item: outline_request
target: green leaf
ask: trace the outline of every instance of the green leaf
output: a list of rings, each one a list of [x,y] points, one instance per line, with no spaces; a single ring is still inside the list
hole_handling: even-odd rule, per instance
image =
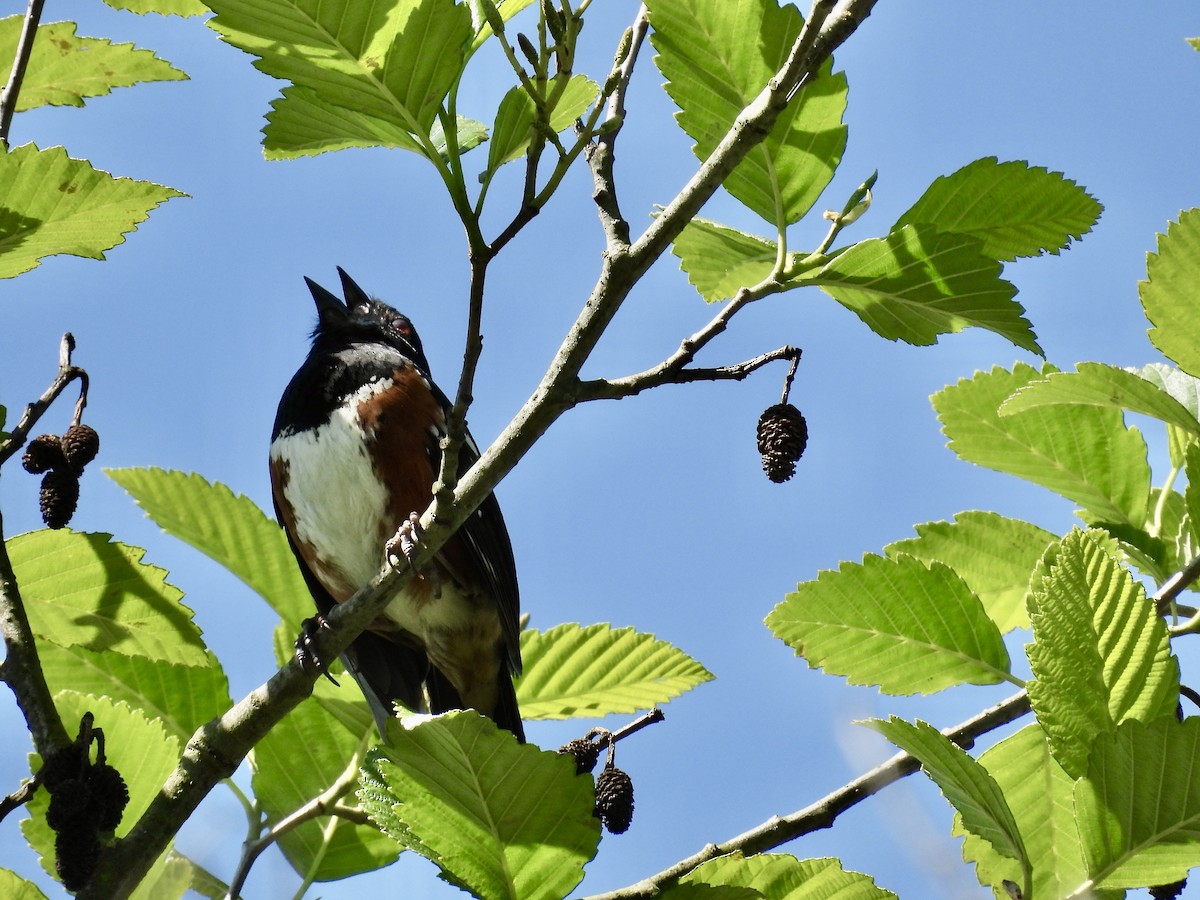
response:
[[[1029,625],[1025,602],[1030,573],[1048,546],[1056,540],[1055,535],[1030,523],[984,511],[969,511],[957,514],[953,523],[937,522],[914,526],[919,536],[889,544],[884,551],[889,556],[910,555],[928,563],[941,562],[952,568],[979,598],[988,614],[1003,634]]]
[[[1072,796],[1074,782],[1051,757],[1043,730],[1035,724],[1026,727],[984,752],[978,760],[999,787],[1012,813],[1032,867],[1032,897],[1064,898],[1086,879]],[[995,851],[987,841],[963,830],[960,817],[956,817],[955,835],[965,834],[963,859],[976,862],[980,884],[999,885],[1005,878],[1019,883],[1023,877],[1019,863]],[[1117,900],[1119,893],[1097,892],[1093,900]]]
[[[615,629],[605,623],[585,626],[568,622],[542,632],[530,628],[521,633],[521,647],[524,671],[515,683],[522,716],[526,719],[559,719],[577,716],[600,716],[616,713],[630,713],[662,704],[714,677],[700,664],[675,647],[648,634],[635,632],[631,627]]]
[[[922,721],[911,723],[892,715],[888,720],[866,720],[864,724],[880,733],[891,742],[920,761],[923,769],[938,786],[948,801],[960,815],[963,828],[986,841],[997,853],[1018,861],[1024,869],[1028,869],[1029,860],[1013,814],[999,786],[983,766],[960,747],[932,726]]]
[[[1179,665],[1171,653],[1167,629],[1143,589],[1117,560],[1118,550],[1110,537],[1101,532],[1074,530],[1048,553],[1032,583],[1030,610],[1034,641],[1026,648],[1035,679],[1029,686],[1030,700],[1039,723],[1045,728],[1053,756],[1071,777],[1078,778],[1085,772],[1088,751],[1099,735],[1112,732],[1119,723],[1128,719],[1147,721],[1175,714],[1179,688]]]
[[[285,622],[295,623],[312,613],[310,596],[281,528],[244,495],[235,495],[224,484],[211,484],[199,475],[152,468],[105,469],[106,474],[129,493],[150,518],[166,531],[218,562],[263,597]]]
[[[803,22],[793,5],[781,7],[773,0],[654,0],[648,3],[657,65],[667,80],[666,91],[680,108],[676,118],[683,130],[696,142],[693,149],[699,159],[707,160],[745,107],[757,97],[785,62]],[[802,87],[779,116],[769,136],[745,158],[723,183],[728,192],[778,228],[797,221],[810,209],[829,182],[846,146],[846,128],[840,121],[846,105],[847,84],[843,73],[832,74],[832,61],[827,61],[815,78]]]
[[[34,884],[22,878],[11,870],[0,868],[0,895],[11,900],[46,900],[45,894]]]
[[[1140,528],[1146,520],[1150,481],[1145,442],[1136,428],[1126,428],[1118,410],[1078,406],[1035,409],[1004,417],[997,414],[1004,401],[1020,388],[1056,370],[1045,366],[1041,372],[1025,364],[1016,364],[1011,372],[999,367],[946,387],[931,398],[952,450],[962,459],[1040,484],[1084,507],[1084,518],[1090,521],[1125,523]]]
[[[263,156],[269,160],[291,159],[353,147],[381,147],[410,150],[425,155],[425,149],[411,134],[398,124],[326,102],[312,89],[292,86],[283,89],[280,98],[272,101],[263,132]],[[487,131],[483,123],[458,115],[456,140],[459,151],[465,153],[487,139]],[[436,153],[444,159],[447,153],[447,145],[442,123],[439,118],[432,125],[428,136]]]
[[[536,112],[534,101],[520,84],[507,91],[498,108],[489,149],[486,178],[503,165],[523,157],[531,142]],[[550,129],[556,133],[564,131],[594,103],[599,93],[599,85],[582,75],[576,75],[571,77],[550,114]]]
[[[1016,287],[1001,278],[1001,263],[982,253],[978,238],[941,231],[927,224],[906,225],[883,238],[866,239],[846,249],[820,268],[798,279],[799,284],[817,284],[882,337],[918,345],[932,345],[940,334],[959,332],[970,325],[990,330],[1026,350],[1043,355],[1021,305],[1015,301]]]
[[[733,297],[742,287],[757,285],[770,275],[777,259],[778,245],[774,242],[724,226],[704,218],[694,218],[686,225],[673,244],[673,253],[681,260],[681,267],[704,299],[710,302]]]
[[[1185,456],[1184,470],[1187,480],[1184,497],[1190,534],[1189,543],[1200,543],[1200,443],[1193,443],[1188,446]],[[1198,587],[1193,583],[1190,588],[1194,590]]]
[[[1097,362],[1078,363],[1076,372],[1053,372],[1044,379],[1031,382],[1021,388],[999,407],[1001,417],[1044,406],[1078,405],[1120,409],[1146,415],[1200,436],[1200,424],[1194,412],[1185,407],[1162,386],[1142,376],[1140,372]]]
[[[1139,283],[1139,293],[1146,316],[1154,326],[1149,331],[1149,339],[1165,356],[1191,375],[1200,376],[1200,323],[1194,313],[1200,301],[1200,208],[1181,212],[1178,221],[1169,224],[1166,233],[1158,236],[1157,253],[1147,253],[1147,279]]]
[[[256,67],[267,74],[313,92],[320,104],[350,113],[343,138],[353,143],[361,140],[365,120],[385,122],[393,132],[404,131],[417,137],[413,147],[430,156],[425,144],[446,94],[463,70],[466,46],[474,35],[469,8],[446,0],[390,0],[374,4],[351,1],[323,2],[316,0],[209,0],[208,5],[218,14],[207,23],[220,33],[223,40],[257,57]],[[308,95],[299,95],[303,109],[298,113],[287,108],[298,96],[290,92],[274,105],[274,116],[292,124],[313,106]],[[336,133],[326,132],[326,140],[337,144]],[[322,125],[336,124],[333,115],[328,115]]]
[[[115,9],[124,10],[139,14],[154,13],[165,15],[177,15],[187,17],[205,14],[210,10],[199,0],[103,0],[107,5]]]
[[[830,858],[800,860],[786,854],[757,854],[748,858],[739,851],[713,859],[695,868],[682,879],[683,884],[721,885],[751,888],[759,895],[770,900],[830,900],[834,898],[849,900],[886,900],[897,896],[891,892],[877,887],[870,876],[844,870],[838,860]]]
[[[267,816],[268,824],[274,824],[328,789],[340,779],[353,776],[374,735],[373,721],[364,706],[364,719],[352,728],[325,711],[323,703],[302,703],[281,720],[251,752],[254,794]],[[324,815],[305,822],[282,836],[278,843],[289,863],[302,878],[310,874],[318,882],[339,879],[393,863],[398,852],[395,842],[370,825],[358,825],[341,817]],[[314,687],[315,696],[336,704],[346,692],[324,681]]]
[[[803,583],[768,615],[766,622],[771,631],[815,667],[848,677],[850,684],[878,685],[883,692],[896,694],[931,693],[959,683],[992,684],[1009,678],[1009,658],[999,631],[967,584],[945,565],[935,562],[929,566],[914,558],[902,555],[892,559],[868,554],[861,564],[844,562],[837,571],[822,571],[816,580]]]
[[[916,204],[902,215],[893,228],[911,224],[930,224],[940,230],[973,235],[981,240],[983,254],[1003,261],[1046,253],[1057,254],[1093,228],[1103,207],[1081,187],[1058,172],[1052,172],[1022,161],[999,162],[995,157],[987,157],[971,163],[952,174],[936,179]]]
[[[1146,723],[1127,721],[1113,733],[1098,736],[1089,758],[1086,776],[1075,786],[1075,804],[1088,874],[1101,887],[1118,888],[1172,883],[1186,877],[1189,868],[1200,865],[1200,719],[1189,718],[1180,723],[1169,717]]]
[[[186,743],[198,727],[233,706],[226,677],[215,657],[209,654],[205,666],[183,666],[117,653],[89,650],[80,645],[61,647],[47,641],[39,647],[39,655],[46,680],[52,692],[68,689],[107,697],[116,702],[123,702],[150,718],[159,720],[170,735]]]
[[[107,761],[120,772],[127,785],[130,799],[115,833],[118,838],[127,834],[161,791],[166,778],[176,768],[181,750],[180,742],[163,731],[162,723],[146,718],[141,712],[122,703],[114,703],[107,698],[65,690],[54,697],[55,703],[63,715],[68,732],[74,737],[85,711],[94,714],[94,726],[103,729]],[[49,798],[45,791],[39,791],[28,805],[32,817],[21,822],[22,833],[30,844],[42,857],[42,866],[54,875],[54,835],[44,820]],[[35,772],[41,764],[35,755],[30,765]]]
[[[594,856],[599,840],[599,822],[592,814],[594,799],[591,777],[577,776],[572,759],[522,743],[477,714],[468,710],[436,717],[413,717],[392,733],[393,745],[370,752],[362,771],[359,798],[371,817],[392,837],[437,863],[445,880],[486,899],[556,900],[567,895],[583,877],[583,864]]]
[[[63,647],[81,646],[96,652],[111,652],[186,665],[208,665],[209,659],[198,628],[192,621],[193,612],[180,602],[183,593],[165,581],[166,570],[141,562],[145,550],[112,541],[111,535],[44,530],[23,534],[8,541],[8,550],[21,587],[31,628],[37,637]]]
[[[92,167],[87,161],[69,158],[61,146],[42,151],[28,143],[5,152],[0,146],[0,196],[5,199],[0,215],[0,278],[9,278],[39,266],[41,259],[58,253],[103,260],[104,252],[123,242],[123,235],[130,233],[162,202],[185,194],[168,187],[113,176]]]
[[[59,22],[38,26],[25,78],[22,82],[16,112],[47,106],[84,106],[84,98],[106,95],[113,89],[143,82],[187,80],[186,74],[154,55],[153,51],[134,48],[132,43],[114,44],[105,39],[78,37],[73,22]],[[0,19],[0,59],[9,60],[14,58],[24,16],[16,15]]]

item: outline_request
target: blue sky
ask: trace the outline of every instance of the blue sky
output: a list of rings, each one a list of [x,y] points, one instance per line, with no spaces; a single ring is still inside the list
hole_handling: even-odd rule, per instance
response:
[[[512,534],[525,607],[538,628],[566,621],[629,624],[683,647],[718,677],[666,707],[667,720],[621,747],[620,764],[634,777],[638,808],[629,834],[604,840],[583,887],[588,893],[629,884],[713,842],[810,803],[890,754],[889,746],[851,720],[892,713],[949,726],[1008,695],[1012,688],[961,688],[931,699],[897,700],[810,670],[764,628],[761,620],[794,584],[911,534],[913,524],[989,508],[1063,533],[1075,523],[1070,504],[1035,487],[958,461],[947,449],[927,397],[977,370],[1034,359],[989,332],[966,332],[924,349],[885,342],[819,291],[785,294],[749,308],[701,358],[707,365],[737,361],[790,341],[805,349],[792,397],[808,418],[811,444],[793,481],[778,487],[761,475],[753,436],[759,411],[779,398],[782,366],[739,384],[698,384],[576,409],[559,421],[498,490]],[[114,174],[165,183],[192,195],[164,205],[103,263],[60,256],[0,287],[0,400],[12,413],[41,392],[54,374],[59,336],[70,329],[94,382],[88,416],[102,436],[101,464],[194,470],[270,508],[266,454],[277,398],[304,354],[313,309],[301,276],[335,286],[337,265],[413,318],[437,378],[453,386],[465,312],[466,265],[462,230],[427,162],[400,151],[349,151],[296,162],[265,163],[258,145],[263,115],[279,87],[197,21],[140,18],[90,4],[48,2],[46,20],[77,14],[81,33],[149,46],[191,75],[191,81],[128,88],[77,109],[47,109],[17,116],[12,143],[58,144]],[[1136,288],[1157,231],[1200,198],[1194,152],[1200,144],[1200,55],[1183,40],[1200,34],[1200,13],[1186,0],[1023,3],[885,0],[835,59],[850,81],[848,152],[819,208],[835,207],[876,168],[875,206],[844,238],[878,236],[939,176],[986,155],[1066,172],[1106,206],[1097,229],[1064,255],[1024,261],[1006,267],[1051,362],[1064,368],[1086,359],[1133,366],[1161,360],[1147,340]],[[560,196],[493,266],[485,322],[486,345],[469,424],[486,445],[529,394],[594,280],[602,242],[583,169],[566,179]],[[985,897],[949,835],[950,809],[930,785],[914,777],[848,814],[831,829],[781,848],[800,857],[836,855],[903,897]],[[171,572],[240,697],[272,674],[271,613],[246,587],[148,522],[124,493],[92,467],[73,527],[113,533]],[[684,183],[696,165],[646,49],[636,76],[616,163],[623,209],[635,230]],[[623,375],[659,361],[712,316],[668,255],[649,272],[598,349],[588,375]],[[234,869],[243,826],[239,807],[219,790],[182,834],[179,847],[225,878]],[[411,858],[359,880],[318,886],[311,894],[333,899],[402,890],[411,898],[449,896],[428,862]],[[580,69],[601,74],[637,3],[607,0],[589,12]],[[488,122],[506,86],[496,56],[483,53],[469,72],[461,112]],[[35,480],[10,465],[0,486],[7,535],[38,527]],[[0,698],[0,786],[18,783],[28,749],[19,711]],[[298,882],[277,853],[258,862],[247,896],[290,898]],[[10,820],[0,836],[0,864],[32,876],[33,863]],[[750,230],[766,229],[728,196],[714,197],[704,215]],[[530,724],[530,739],[551,748],[593,723]],[[511,166],[489,198],[506,216],[519,183]],[[814,219],[792,229],[791,246],[816,245],[826,225]],[[1147,427],[1152,455],[1166,453],[1159,433]],[[45,424],[59,431],[69,413],[65,404]],[[1021,667],[1023,634],[1009,642]],[[6,0],[0,13],[23,11],[25,4]]]

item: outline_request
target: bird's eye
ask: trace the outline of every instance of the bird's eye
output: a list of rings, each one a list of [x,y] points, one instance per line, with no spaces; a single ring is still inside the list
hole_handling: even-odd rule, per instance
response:
[[[392,320],[392,327],[400,334],[404,336],[410,335],[412,331],[412,327],[409,321],[401,317],[398,317]]]

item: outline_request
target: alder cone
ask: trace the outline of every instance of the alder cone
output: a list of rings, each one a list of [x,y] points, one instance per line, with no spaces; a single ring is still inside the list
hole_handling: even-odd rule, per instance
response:
[[[74,472],[63,469],[52,469],[43,476],[40,495],[40,510],[44,522],[50,529],[61,529],[68,524],[76,509],[80,488],[78,477]]]
[[[97,456],[99,448],[99,437],[97,432],[88,425],[78,424],[69,427],[61,438],[61,450],[67,464],[74,472],[78,473]]]
[[[59,436],[48,434],[42,434],[30,440],[22,457],[22,464],[25,470],[32,474],[41,474],[51,469],[65,466],[66,462]]]
[[[800,411],[791,403],[780,403],[767,408],[760,417],[757,428],[757,441],[764,471],[770,480],[776,483],[786,482],[794,475],[797,463],[806,448],[808,436],[807,423]]]
[[[632,781],[627,773],[615,767],[606,767],[596,780],[596,801],[595,812],[610,833],[621,834],[628,830],[631,823],[634,805]]]
[[[576,774],[582,774],[592,771],[597,762],[601,748],[601,743],[581,738],[575,738],[559,748],[556,752],[561,755],[570,755],[574,757],[576,764]]]

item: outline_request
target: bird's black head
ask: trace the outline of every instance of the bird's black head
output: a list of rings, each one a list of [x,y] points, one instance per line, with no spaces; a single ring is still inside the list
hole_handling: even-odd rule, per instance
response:
[[[428,378],[430,370],[417,331],[408,318],[380,300],[368,296],[342,268],[338,266],[345,302],[309,278],[305,278],[318,310],[318,322],[312,334],[314,350],[330,350],[357,344],[381,344],[392,347],[413,362]]]

